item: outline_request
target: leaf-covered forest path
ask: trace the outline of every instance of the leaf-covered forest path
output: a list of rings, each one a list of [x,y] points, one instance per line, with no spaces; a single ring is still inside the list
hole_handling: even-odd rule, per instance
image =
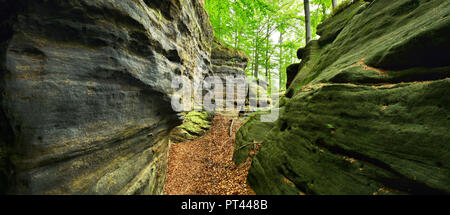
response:
[[[181,143],[172,144],[170,149],[168,169],[166,176],[166,183],[164,193],[168,195],[254,195],[254,193],[247,184],[246,181],[248,170],[251,164],[250,160],[237,167],[232,160],[234,148],[235,134],[243,122],[237,119],[233,119],[219,114],[213,119],[211,129],[202,137],[194,141]]]

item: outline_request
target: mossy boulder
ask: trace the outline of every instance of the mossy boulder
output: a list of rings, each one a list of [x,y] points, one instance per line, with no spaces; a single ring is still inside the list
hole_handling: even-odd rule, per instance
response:
[[[368,4],[367,2],[356,0],[344,6],[340,9],[331,17],[327,19],[317,27],[317,33],[320,37],[319,41],[322,46],[333,41],[344,28],[347,24],[354,16],[362,11]],[[341,12],[344,11],[346,12]]]
[[[317,40],[312,40],[314,41],[309,42],[303,50],[303,55],[302,53],[303,59],[298,65],[294,64],[287,68],[288,79],[287,92],[290,98],[292,94],[297,91],[299,87],[306,85],[310,81],[316,77],[317,73],[311,71],[311,69],[317,62],[320,58],[321,48]],[[300,74],[299,71],[303,71]]]
[[[234,91],[234,95],[227,95],[226,91],[229,83],[226,83],[230,80],[227,78],[240,78],[245,79],[246,75],[245,70],[249,62],[249,58],[247,54],[241,50],[236,49],[232,47],[228,46],[217,40],[214,40],[212,47],[211,57],[212,73],[211,75],[220,79],[224,85],[224,90],[223,94],[216,95],[215,102],[217,104],[226,104],[225,98],[230,97],[237,98],[238,95],[243,95],[247,93],[245,88],[238,88]],[[223,108],[216,107],[218,111]],[[231,84],[237,84],[239,83],[233,82]]]
[[[261,123],[257,113],[238,132],[234,159],[238,164],[248,157],[246,153],[254,141],[262,142],[262,146],[249,171],[248,182],[256,194],[450,194],[450,99],[447,94],[450,90],[450,62],[442,59],[450,59],[449,37],[450,23],[450,1],[402,0],[395,1],[378,0],[370,4],[361,2],[354,3],[322,25],[319,32],[325,38],[306,45],[313,51],[303,55],[304,62],[281,103],[279,119],[273,123]],[[330,26],[338,26],[339,30]]]
[[[171,133],[170,138],[172,142],[176,143],[190,141],[197,139],[199,137],[203,136],[206,132],[211,127],[211,123],[213,116],[211,113],[203,111],[203,112],[196,111],[192,111],[187,113],[184,117],[183,123],[179,126],[172,130]]]

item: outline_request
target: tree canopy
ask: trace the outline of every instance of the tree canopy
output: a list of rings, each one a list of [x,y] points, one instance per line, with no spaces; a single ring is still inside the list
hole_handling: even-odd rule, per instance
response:
[[[261,79],[268,81],[272,80],[277,80],[280,85],[280,89],[284,89],[286,82],[286,68],[291,64],[299,62],[296,56],[296,52],[299,47],[305,46],[305,23],[304,6],[302,0],[205,0],[205,6],[210,16],[211,23],[215,32],[216,39],[224,43],[237,49],[242,50],[248,54],[250,58],[250,62],[247,68],[247,75],[252,78]],[[332,0],[310,0],[312,35],[312,39],[317,39],[316,30],[317,25],[330,15],[332,8]]]

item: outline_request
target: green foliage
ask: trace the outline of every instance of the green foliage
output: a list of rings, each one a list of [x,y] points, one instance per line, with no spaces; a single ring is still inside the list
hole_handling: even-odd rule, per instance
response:
[[[281,91],[285,88],[286,82],[286,68],[290,65],[299,61],[296,57],[296,52],[299,47],[305,46],[304,37],[305,32],[303,1],[299,0],[205,0],[205,7],[210,16],[211,23],[215,32],[216,39],[232,47],[247,53],[250,59],[247,69],[247,73],[249,77],[257,79],[262,79],[266,81],[279,83]],[[331,0],[314,0],[310,2],[311,6],[311,22],[313,31],[312,34],[313,39],[317,39],[316,28],[324,19],[328,17],[331,10]]]

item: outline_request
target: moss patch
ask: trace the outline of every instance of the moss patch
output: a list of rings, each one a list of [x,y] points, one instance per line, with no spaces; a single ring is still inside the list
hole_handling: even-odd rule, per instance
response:
[[[450,88],[449,61],[438,60],[444,57],[450,57],[450,39],[442,34],[450,29],[450,2],[418,0],[377,0],[369,5],[361,1],[351,5],[320,26],[321,40],[309,42],[302,56],[303,60],[298,73],[287,92],[287,98],[282,100],[279,120],[274,123],[261,123],[258,114],[241,127],[237,135],[234,160],[239,163],[245,160],[247,147],[255,141],[262,141],[262,148],[253,160],[247,181],[257,194],[421,194],[430,193],[437,194],[450,193],[450,146],[446,143],[450,142],[450,100],[447,95]]]
[[[210,113],[204,111],[202,112],[196,111],[193,111],[186,113],[185,118],[182,125],[175,128],[171,133],[171,141],[176,143],[179,142],[192,141],[199,137],[204,135],[211,126],[211,122],[213,115]]]

